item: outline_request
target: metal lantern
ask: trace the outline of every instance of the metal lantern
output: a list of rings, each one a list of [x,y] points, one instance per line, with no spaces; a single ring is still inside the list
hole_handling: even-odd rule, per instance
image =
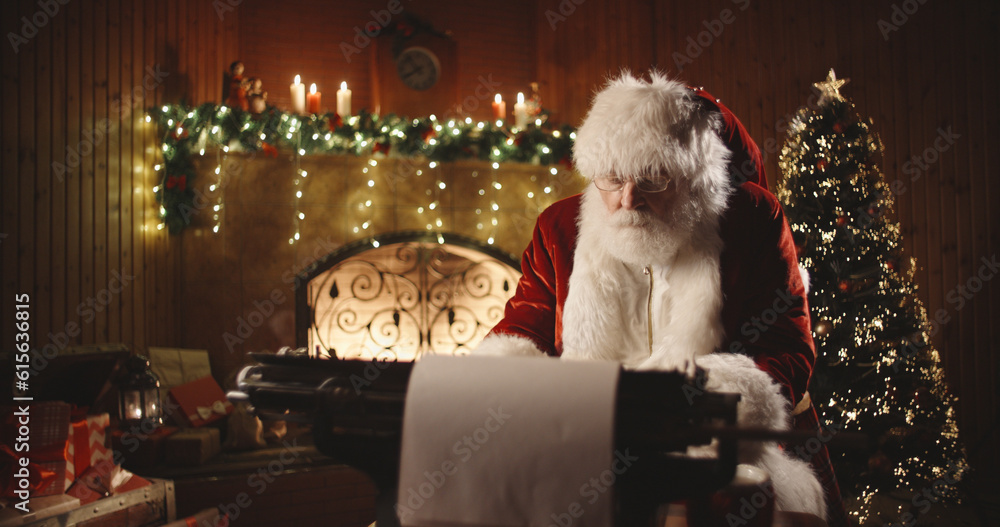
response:
[[[150,370],[150,362],[146,357],[139,355],[131,356],[126,365],[126,372],[119,385],[119,415],[121,427],[126,430],[135,427],[156,427],[162,424],[163,419],[159,388],[160,384],[156,375]]]

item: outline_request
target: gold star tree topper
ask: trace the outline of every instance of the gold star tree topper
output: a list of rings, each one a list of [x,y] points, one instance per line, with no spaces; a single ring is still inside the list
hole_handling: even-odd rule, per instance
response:
[[[822,104],[828,99],[834,101],[839,101],[844,99],[839,93],[839,89],[849,82],[850,78],[837,79],[833,68],[831,68],[825,81],[813,84],[814,87],[819,90],[820,96],[818,104]]]

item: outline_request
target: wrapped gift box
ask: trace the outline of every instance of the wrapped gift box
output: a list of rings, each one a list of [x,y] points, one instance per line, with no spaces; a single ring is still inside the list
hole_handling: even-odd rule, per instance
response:
[[[164,459],[167,464],[185,466],[200,465],[221,451],[220,432],[216,427],[195,428],[183,429],[165,439]]]
[[[131,491],[151,484],[149,481],[118,466],[112,460],[102,460],[85,470],[69,489],[66,494],[80,499],[81,506],[98,500],[113,496],[127,493]]]
[[[170,400],[180,408],[176,412],[179,416],[181,421],[191,427],[200,427],[223,418],[233,411],[233,406],[227,399],[223,391],[213,377],[207,376],[172,388],[169,392]]]
[[[110,419],[107,413],[96,415],[88,415],[73,419],[67,449],[67,479],[75,480],[87,469],[103,461],[112,460],[112,453],[108,447],[106,430],[110,424]]]
[[[163,426],[155,429],[148,433],[115,430],[111,431],[111,441],[113,451],[121,453],[124,460],[123,466],[131,470],[154,467],[163,460],[165,439],[177,431],[176,427]]]
[[[161,399],[165,401],[168,397],[168,393],[171,388],[211,375],[209,356],[207,350],[149,347],[148,352],[151,369],[160,381]]]
[[[72,456],[67,452],[72,429],[70,422],[71,406],[63,402],[52,401],[33,404],[30,409],[31,437],[30,437],[31,459],[44,469],[55,472],[55,480],[47,487],[42,489],[34,495],[38,497],[64,493],[74,480]]]

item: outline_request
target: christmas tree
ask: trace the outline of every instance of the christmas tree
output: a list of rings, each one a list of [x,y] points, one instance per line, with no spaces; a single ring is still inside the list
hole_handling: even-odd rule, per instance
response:
[[[814,107],[803,107],[793,119],[778,163],[784,176],[778,187],[778,198],[782,202],[799,251],[800,264],[810,275],[809,301],[818,360],[809,389],[823,423],[835,430],[864,433],[871,438],[871,451],[832,451],[834,466],[850,512],[858,524],[906,521],[926,511],[922,504],[956,499],[957,485],[967,467],[954,416],[955,399],[946,388],[938,354],[930,340],[935,331],[916,292],[913,274],[916,263],[903,257],[899,225],[888,217],[894,209],[894,195],[879,166],[882,146],[869,121],[859,119],[852,104],[838,93],[848,79],[837,79],[832,69],[826,81],[816,84],[821,96]],[[895,518],[875,517],[870,507],[876,494],[891,492],[902,498]],[[909,498],[930,489],[932,495],[919,500]]]

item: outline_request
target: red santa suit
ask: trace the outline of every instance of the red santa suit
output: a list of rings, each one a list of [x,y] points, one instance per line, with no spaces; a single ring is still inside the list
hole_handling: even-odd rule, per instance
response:
[[[790,230],[776,198],[759,183],[763,174],[759,151],[731,112],[702,90],[693,91],[654,73],[649,83],[627,76],[612,81],[598,96],[574,143],[574,159],[582,175],[665,173],[679,179],[691,212],[690,233],[673,253],[621,245],[607,229],[608,213],[596,186],[553,204],[538,217],[532,240],[521,258],[523,275],[502,319],[476,351],[480,353],[560,356],[566,358],[613,360],[630,369],[690,369],[695,364],[709,371],[708,390],[740,393],[739,424],[787,430],[790,412],[798,406],[797,425],[818,431],[816,415],[808,400],[807,387],[815,358],[804,285]],[[827,500],[836,518],[843,509],[824,446],[816,461],[823,485],[803,461],[769,443],[743,443],[740,460],[766,468],[774,481],[780,510],[809,512],[825,518]]]

